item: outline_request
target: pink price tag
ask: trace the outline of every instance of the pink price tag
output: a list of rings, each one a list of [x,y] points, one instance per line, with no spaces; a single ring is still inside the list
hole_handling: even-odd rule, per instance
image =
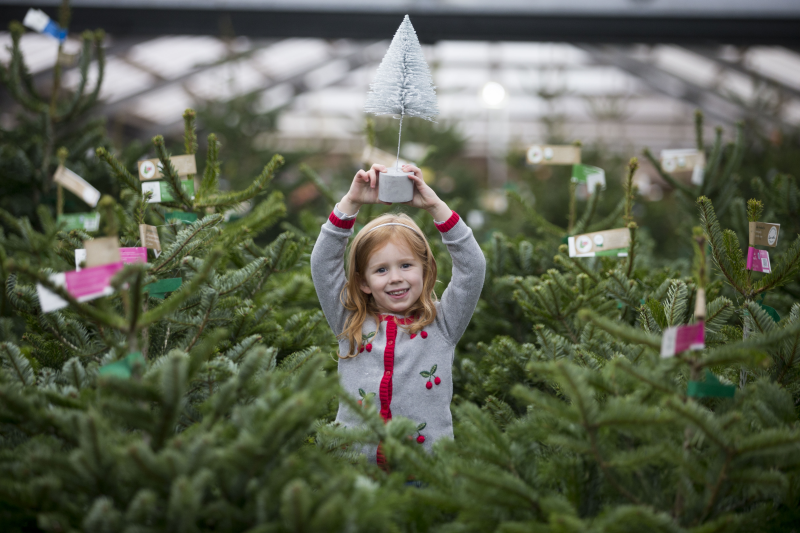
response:
[[[123,248],[120,248],[120,258],[123,263],[128,264],[137,262],[146,263],[147,261],[147,248],[141,247],[127,247]]]
[[[114,274],[123,268],[123,262],[109,264],[93,267],[85,268],[80,271],[71,271],[65,273],[65,282],[66,290],[80,302],[84,298],[89,299],[103,295],[106,293],[111,294],[110,281]]]
[[[701,321],[692,325],[679,326],[667,328],[663,333],[662,338],[661,357],[671,357],[678,353],[688,350],[700,350],[704,348],[704,322]]]
[[[771,269],[768,251],[749,247],[747,257],[746,268],[753,271],[767,273],[771,273]]]

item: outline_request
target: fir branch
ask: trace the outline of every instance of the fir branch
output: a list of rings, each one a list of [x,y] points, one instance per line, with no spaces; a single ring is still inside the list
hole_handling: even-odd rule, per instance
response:
[[[186,194],[181,185],[181,180],[170,159],[170,155],[166,150],[164,139],[162,135],[158,135],[153,138],[152,142],[154,146],[162,167],[161,170],[166,182],[172,191],[172,196],[177,204],[183,209],[188,212],[193,212],[193,202]]]
[[[575,225],[571,233],[576,234],[580,234],[584,232],[586,227],[589,225],[596,212],[596,210],[602,195],[600,184],[596,184],[595,191],[590,191],[590,195],[589,202],[582,216]]]
[[[187,108],[183,114],[184,122],[184,140],[185,154],[191,155],[196,154],[198,146],[195,121],[196,112],[193,109]]]
[[[62,113],[56,113],[53,118],[55,121],[67,121],[71,119],[77,109],[86,89],[86,84],[88,79],[89,69],[92,57],[91,52],[93,41],[91,32],[85,31],[82,35],[82,47],[79,66],[79,80],[78,85],[74,92],[71,100],[64,109]]]
[[[191,242],[197,246],[202,243],[195,243],[195,237],[203,231],[211,229],[221,221],[222,215],[211,215],[195,222],[188,228],[180,232],[175,242],[167,254],[156,263],[150,273],[155,274],[164,269],[174,261],[177,257]]]
[[[656,350],[660,350],[661,343],[659,339],[643,332],[626,324],[600,316],[593,311],[588,309],[582,309],[578,314],[578,318],[591,323],[618,339],[625,340],[632,343],[645,345]]]
[[[224,254],[224,250],[215,247],[208,255],[201,269],[194,275],[189,283],[184,283],[178,291],[172,293],[172,295],[159,306],[143,314],[137,325],[138,330],[149,326],[177,310],[183,302],[197,292],[202,285],[211,274],[215,265]]]
[[[800,234],[798,236],[787,251],[778,258],[770,273],[766,275],[754,284],[751,298],[762,293],[779,287],[792,281],[796,273],[800,267]]]
[[[551,223],[544,218],[515,191],[507,191],[507,196],[518,203],[524,210],[529,220],[538,230],[551,236],[560,238],[566,233],[563,229]]]
[[[95,55],[97,62],[97,77],[94,89],[83,101],[79,108],[76,108],[75,115],[86,111],[97,102],[101,89],[104,78],[106,61],[105,58],[105,51],[102,45],[105,38],[105,32],[102,30],[96,30],[94,33],[95,47]]]
[[[711,202],[708,198],[703,196],[698,199],[697,202],[700,212],[701,225],[706,236],[711,245],[712,255],[714,262],[732,287],[739,292],[743,294],[747,293],[747,288],[744,284],[744,276],[742,271],[732,261],[730,257],[726,252],[725,242]]]
[[[319,175],[310,167],[305,163],[301,163],[298,168],[307,181],[312,183],[328,202],[330,204],[331,208],[339,201],[329,187],[324,183]]]
[[[630,226],[633,221],[632,211],[635,194],[635,187],[633,181],[634,176],[638,168],[638,160],[636,157],[632,157],[628,163],[624,191],[624,213],[623,220]]]
[[[703,137],[703,124],[704,118],[702,110],[696,108],[695,113],[695,125],[696,147],[699,152],[704,153],[705,147]]]
[[[137,195],[141,196],[141,186],[138,178],[133,176],[125,167],[122,163],[121,163],[103,147],[98,147],[96,150],[96,154],[98,158],[106,162],[112,170],[112,174],[116,177],[119,182]]]
[[[32,269],[27,265],[18,263],[13,259],[8,259],[5,264],[5,269],[9,272],[19,272],[27,275],[69,303],[74,310],[95,322],[115,329],[122,330],[126,330],[126,324],[124,318],[117,314],[108,310],[104,310],[98,309],[93,306],[83,303],[77,301],[64,287],[54,285],[47,275]]]
[[[623,216],[626,205],[626,198],[622,198],[617,204],[611,213],[604,218],[586,228],[586,232],[593,232],[615,227],[618,223],[619,219]]]
[[[219,149],[220,145],[215,134],[212,133],[208,135],[207,141],[208,151],[207,150],[206,164],[202,180],[197,194],[196,201],[201,202],[210,195],[218,190],[220,169],[219,154]]]
[[[260,174],[249,187],[242,191],[223,194],[212,195],[198,201],[197,208],[212,207],[223,207],[235,205],[254,197],[271,181],[275,173],[284,163],[284,159],[280,154],[275,154]]]

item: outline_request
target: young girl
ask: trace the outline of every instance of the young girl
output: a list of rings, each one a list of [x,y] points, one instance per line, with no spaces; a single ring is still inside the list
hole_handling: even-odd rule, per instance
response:
[[[360,170],[355,176],[349,191],[336,206],[323,226],[311,256],[312,278],[327,321],[339,340],[339,373],[342,386],[353,397],[374,394],[381,415],[386,422],[394,416],[405,416],[422,428],[413,437],[429,451],[436,439],[453,436],[451,411],[454,348],[468,325],[482,290],[485,271],[484,256],[470,229],[423,181],[421,170],[413,165],[402,166],[415,186],[413,199],[408,205],[426,210],[432,215],[453,260],[452,279],[439,302],[434,293],[437,269],[430,246],[418,226],[406,214],[383,215],[368,223],[355,238],[350,249],[347,276],[344,271],[343,257],[360,205],[378,203],[377,175],[387,168],[376,164],[368,171]],[[341,401],[336,421],[351,428],[361,423],[361,418]],[[373,446],[366,449],[368,458],[381,464],[386,462],[380,449]]]

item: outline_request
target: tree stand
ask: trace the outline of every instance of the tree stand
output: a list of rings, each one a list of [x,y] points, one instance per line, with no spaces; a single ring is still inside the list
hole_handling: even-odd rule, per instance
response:
[[[414,182],[408,177],[409,173],[404,172],[397,168],[389,168],[387,172],[379,174],[378,185],[378,199],[383,202],[398,203],[408,202],[413,199],[414,187]]]

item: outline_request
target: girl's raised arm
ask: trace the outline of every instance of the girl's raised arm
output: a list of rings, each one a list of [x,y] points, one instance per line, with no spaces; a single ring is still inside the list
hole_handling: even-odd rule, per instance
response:
[[[484,255],[471,230],[455,212],[450,210],[447,206],[423,180],[421,170],[414,165],[404,165],[402,169],[409,172],[411,178],[415,183],[414,199],[408,204],[427,210],[437,222],[436,226],[442,234],[442,239],[452,257],[452,279],[443,294],[437,316],[442,323],[451,342],[454,346],[464,333],[471,319],[481,293],[485,277],[486,263]]]
[[[375,164],[369,171],[360,170],[355,176],[349,191],[335,207],[328,220],[324,223],[311,255],[311,267],[312,279],[321,305],[326,318],[335,335],[340,335],[343,331],[346,318],[346,311],[340,298],[346,283],[344,267],[344,255],[349,237],[353,234],[355,218],[361,205],[366,204],[377,203],[377,193],[376,182],[378,173],[387,171],[385,166]]]
[[[344,268],[344,255],[348,240],[352,234],[355,221],[355,214],[349,215],[339,210],[337,205],[322,228],[312,251],[311,258],[311,273],[316,292],[325,316],[335,335],[342,334],[346,317],[346,312],[340,299],[342,291],[346,284],[346,278]]]
[[[468,326],[480,296],[484,282],[486,267],[485,257],[471,230],[454,210],[451,216],[441,224],[437,223],[436,227],[441,233],[443,242],[446,246],[452,258],[452,275],[450,283],[443,293],[438,314],[453,346],[457,343]]]

